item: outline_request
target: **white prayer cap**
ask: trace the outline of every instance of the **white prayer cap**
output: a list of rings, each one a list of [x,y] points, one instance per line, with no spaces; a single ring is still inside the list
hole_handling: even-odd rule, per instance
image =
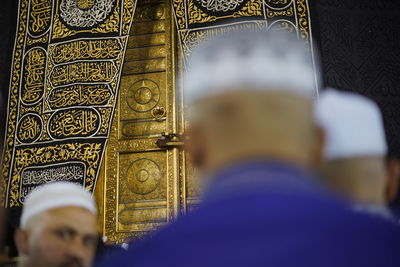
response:
[[[320,73],[315,73],[310,53],[303,41],[298,40],[297,36],[283,32],[270,32],[264,31],[244,32],[240,31],[221,36],[206,42],[194,49],[185,78],[185,102],[188,104],[226,92],[242,90],[273,91],[287,91],[308,98],[313,98],[316,92],[316,79]]]
[[[25,228],[29,219],[38,214],[48,210],[69,206],[74,206],[83,208],[96,215],[97,211],[95,201],[91,194],[85,190],[82,186],[69,182],[55,182],[43,185],[42,185],[30,192],[24,202],[22,214],[20,220],[20,224],[21,228]]]
[[[320,98],[316,105],[315,114],[316,122],[325,130],[326,138],[325,156],[328,160],[366,156],[384,156],[387,151],[387,146],[381,113],[377,105],[368,98],[358,94],[347,92],[342,92],[332,89],[328,89],[320,94]]]

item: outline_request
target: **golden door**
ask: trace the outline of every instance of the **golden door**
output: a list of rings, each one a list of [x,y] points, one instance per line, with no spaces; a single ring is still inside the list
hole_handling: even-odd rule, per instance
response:
[[[182,96],[176,77],[180,69],[173,12],[169,1],[142,0],[138,2],[126,53],[120,86],[120,91],[109,139],[95,194],[99,205],[101,231],[110,241],[121,242],[128,237],[139,238],[148,232],[176,218],[178,214],[186,212],[187,207],[196,203],[196,192],[191,179],[187,179],[185,156],[179,147],[179,142],[165,144],[160,147],[156,144],[158,140],[165,141],[183,132]]]
[[[187,63],[193,47],[201,42],[219,34],[235,30],[250,30],[265,29],[282,30],[294,33],[307,44],[313,60],[313,45],[308,0],[238,0],[230,1],[182,0],[138,0],[130,35],[123,68],[119,94],[112,127],[95,193],[99,204],[100,214],[100,232],[113,242],[122,242],[128,237],[138,239],[148,232],[172,220],[196,206],[198,193],[192,170],[188,165],[178,137],[184,132],[182,86],[178,79]]]

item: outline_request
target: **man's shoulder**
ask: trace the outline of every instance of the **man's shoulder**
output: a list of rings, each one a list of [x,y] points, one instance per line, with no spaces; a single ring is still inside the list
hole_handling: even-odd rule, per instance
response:
[[[275,263],[280,266],[300,266],[295,263],[301,260],[311,266],[397,266],[400,262],[397,258],[398,240],[400,240],[400,230],[396,225],[380,218],[361,213],[355,212],[349,207],[329,198],[308,197],[274,195],[264,196],[243,197],[210,203],[204,203],[196,210],[162,229],[151,238],[139,244],[130,250],[128,254],[121,258],[122,262],[137,262],[139,266],[158,266],[165,263],[177,266],[187,266],[196,258],[198,262],[192,266],[246,266],[249,259],[257,266],[271,262]],[[388,265],[379,265],[382,261]],[[329,264],[321,265],[329,260]]]
[[[223,246],[244,246],[243,239],[247,242],[246,246],[257,248],[265,247],[271,250],[276,246],[294,241],[302,244],[316,247],[322,245],[332,250],[345,243],[361,250],[369,248],[381,249],[381,245],[385,243],[389,246],[398,247],[398,240],[400,240],[400,227],[394,223],[373,215],[356,212],[348,205],[335,199],[328,198],[271,195],[273,196],[252,196],[211,203],[205,203],[195,211],[185,216],[168,226],[159,233],[156,243],[171,240],[178,246],[199,246],[202,240],[206,243],[217,243]]]

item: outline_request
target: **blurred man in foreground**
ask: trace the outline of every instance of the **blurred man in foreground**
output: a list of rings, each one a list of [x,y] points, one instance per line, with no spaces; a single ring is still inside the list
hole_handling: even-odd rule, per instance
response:
[[[118,255],[103,266],[209,266],[304,266],[311,267],[398,266],[400,259],[397,255],[399,230],[385,221],[351,212],[343,203],[332,196],[322,187],[308,170],[318,162],[322,148],[313,120],[314,72],[313,67],[302,45],[292,38],[263,32],[253,33],[248,32],[230,35],[212,40],[196,50],[193,55],[185,86],[190,124],[188,150],[195,165],[200,169],[206,187],[203,201],[198,209],[163,229],[150,239],[130,248],[126,255]]]
[[[66,182],[56,182],[45,185],[39,187],[30,193],[25,201],[21,218],[20,225],[21,230],[16,231],[15,240],[21,259],[18,266],[25,267],[55,267],[80,266],[84,267],[91,266],[96,248],[98,235],[96,230],[97,222],[97,211],[94,200],[91,195],[80,186]]]
[[[322,93],[316,107],[316,121],[325,130],[326,140],[325,154],[326,160],[322,167],[322,175],[330,185],[346,197],[357,203],[356,209],[381,216],[388,219],[394,219],[386,204],[388,198],[387,193],[394,194],[386,190],[392,190],[388,182],[396,178],[388,176],[396,175],[396,172],[390,171],[391,161],[386,167],[385,158],[387,151],[387,146],[382,117],[379,108],[372,100],[358,94],[347,92],[341,92],[333,89],[329,89]]]

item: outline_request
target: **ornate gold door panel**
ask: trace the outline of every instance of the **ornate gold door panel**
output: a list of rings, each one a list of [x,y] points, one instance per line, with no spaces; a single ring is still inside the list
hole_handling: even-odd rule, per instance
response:
[[[296,32],[309,46],[312,58],[312,45],[311,30],[308,12],[308,4],[306,0],[239,0],[235,1],[193,0],[175,0],[171,1],[141,0],[138,4],[129,38],[125,61],[123,68],[118,107],[115,113],[103,167],[96,193],[102,210],[102,231],[111,241],[122,242],[127,236],[137,240],[146,233],[166,223],[198,204],[196,180],[186,161],[184,152],[179,149],[179,135],[184,129],[182,94],[182,86],[175,78],[183,75],[183,69],[189,65],[189,58],[192,48],[201,42],[221,33],[234,30],[274,29]]]
[[[108,145],[106,150],[104,171],[100,179],[103,183],[104,191],[98,193],[103,200],[104,209],[103,218],[103,232],[110,240],[120,242],[129,236],[135,238],[166,223],[177,216],[180,211],[180,170],[182,155],[178,148],[173,147],[166,149],[159,148],[156,143],[164,134],[181,132],[180,123],[178,116],[180,108],[175,89],[176,60],[175,35],[174,22],[171,13],[170,1],[141,0],[138,4],[129,38],[123,70],[117,109],[115,114]]]

